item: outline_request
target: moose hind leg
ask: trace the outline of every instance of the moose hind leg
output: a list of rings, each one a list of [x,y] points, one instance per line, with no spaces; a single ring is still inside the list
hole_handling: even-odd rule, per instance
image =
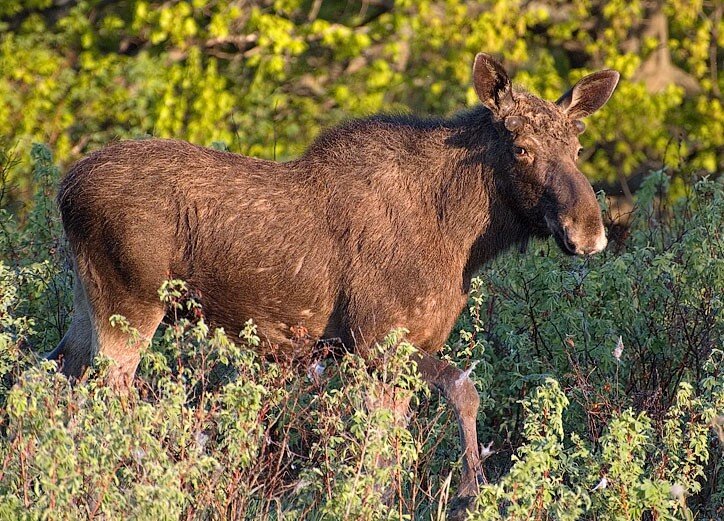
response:
[[[102,306],[96,313],[96,325],[94,339],[94,351],[106,356],[112,360],[112,364],[109,370],[108,378],[110,385],[118,389],[124,389],[131,385],[140,357],[141,351],[151,340],[164,315],[164,308],[161,302],[142,302],[129,299],[118,299],[112,307]],[[111,315],[119,315],[127,319],[128,329],[118,325],[113,325],[110,320]]]
[[[46,358],[50,360],[57,360],[60,364],[61,372],[70,378],[75,380],[80,379],[86,369],[91,364],[93,357],[93,325],[85,292],[81,283],[77,276],[74,283],[74,297],[73,316],[70,327],[58,345]]]
[[[140,358],[140,351],[150,340],[164,316],[164,305],[160,300],[157,292],[163,280],[161,275],[153,273],[146,277],[140,272],[129,273],[127,277],[122,276],[117,267],[109,258],[98,252],[93,252],[92,256],[88,254],[77,258],[78,273],[85,292],[88,313],[92,326],[91,352],[94,356],[100,354],[110,358],[112,363],[109,369],[108,380],[110,385],[120,390],[130,386]],[[119,324],[112,324],[110,318],[115,315],[123,317],[127,321],[128,329]]]
[[[428,385],[440,391],[454,410],[458,423],[461,443],[462,457],[462,474],[459,488],[456,494],[450,518],[465,518],[467,510],[471,505],[478,492],[478,487],[484,480],[477,439],[476,420],[480,402],[479,396],[472,381],[464,372],[450,364],[424,353],[420,353],[415,357],[419,372]]]

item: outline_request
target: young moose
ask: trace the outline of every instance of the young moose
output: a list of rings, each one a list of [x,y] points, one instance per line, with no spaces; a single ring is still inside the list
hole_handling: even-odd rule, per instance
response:
[[[473,69],[474,87],[482,105],[445,120],[381,115],[349,122],[322,134],[299,159],[281,164],[203,148],[179,141],[154,139],[116,142],[76,163],[61,184],[58,202],[75,263],[74,316],[70,328],[50,357],[61,360],[63,373],[78,378],[99,352],[115,360],[115,380],[122,386],[132,380],[139,358],[140,343],[133,344],[108,322],[110,314],[124,315],[146,340],[152,336],[166,313],[157,291],[167,279],[183,279],[198,292],[208,321],[234,335],[253,317],[269,352],[294,356],[294,327],[302,324],[313,338],[340,338],[347,348],[361,351],[396,327],[408,328],[410,341],[420,349],[415,361],[423,378],[442,393],[453,408],[460,426],[463,466],[458,497],[462,503],[476,494],[481,467],[475,428],[479,399],[472,381],[461,370],[432,356],[442,347],[466,301],[471,278],[484,263],[514,245],[524,245],[530,236],[552,237],[567,254],[594,254],[608,243],[593,189],[575,165],[584,118],[606,104],[620,77],[611,69],[588,75],[554,103],[514,90],[503,67],[489,55],[477,54]]]

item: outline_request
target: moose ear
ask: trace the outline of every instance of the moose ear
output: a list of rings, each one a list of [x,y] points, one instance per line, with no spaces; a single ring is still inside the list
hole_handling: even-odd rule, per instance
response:
[[[557,100],[556,104],[564,110],[570,119],[576,120],[587,116],[593,113],[603,106],[609,99],[618,83],[620,76],[618,72],[613,70],[604,70],[589,75],[583,78],[567,92]]]
[[[473,67],[473,82],[474,88],[481,102],[498,117],[503,117],[509,113],[514,104],[511,83],[508,75],[500,63],[491,56],[484,53],[480,53],[476,55]]]

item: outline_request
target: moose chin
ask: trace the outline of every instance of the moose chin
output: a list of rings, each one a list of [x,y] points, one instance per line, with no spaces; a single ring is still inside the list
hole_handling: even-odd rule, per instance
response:
[[[167,312],[157,293],[167,279],[182,279],[200,295],[207,322],[236,335],[252,317],[267,349],[277,356],[301,356],[299,342],[293,342],[294,329],[302,325],[313,339],[340,339],[347,349],[366,355],[373,351],[368,348],[394,328],[405,327],[418,351],[413,358],[424,381],[444,395],[459,423],[462,452],[462,476],[456,499],[462,516],[476,493],[483,474],[475,426],[480,397],[467,373],[434,356],[442,347],[467,300],[471,277],[490,259],[533,236],[553,236],[560,249],[571,255],[592,255],[607,246],[599,207],[591,186],[576,165],[584,119],[605,104],[617,85],[619,74],[609,69],[586,76],[554,103],[513,88],[501,64],[483,52],[475,57],[472,73],[474,90],[482,103],[448,118],[378,115],[348,122],[321,134],[300,158],[286,162],[272,162],[204,148],[176,140],[147,139],[115,142],[74,164],[60,185],[58,201],[75,271],[74,314],[69,330],[49,358],[61,360],[61,372],[78,379],[99,352],[113,360],[112,381],[121,388],[130,384],[138,363],[140,347],[151,338]],[[141,335],[134,343],[109,323],[110,315],[123,315]]]

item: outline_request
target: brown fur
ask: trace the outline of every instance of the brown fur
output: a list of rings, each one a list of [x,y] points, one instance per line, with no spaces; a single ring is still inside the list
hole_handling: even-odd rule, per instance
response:
[[[211,150],[180,141],[154,139],[116,142],[76,163],[62,182],[58,197],[63,223],[74,254],[77,277],[75,317],[70,329],[52,356],[64,358],[63,372],[78,377],[98,351],[116,360],[119,378],[127,383],[136,371],[139,346],[109,325],[108,316],[120,313],[148,340],[165,314],[156,291],[167,278],[184,279],[199,295],[209,321],[236,336],[247,319],[254,319],[269,351],[295,356],[294,326],[303,325],[314,338],[339,338],[347,347],[361,351],[395,327],[408,327],[410,340],[419,347],[418,366],[423,377],[446,396],[457,413],[463,445],[463,476],[459,496],[473,496],[480,467],[475,429],[478,396],[472,383],[460,370],[431,356],[441,348],[466,301],[471,277],[484,263],[509,247],[552,232],[562,249],[570,253],[591,253],[606,245],[599,209],[591,187],[575,165],[581,123],[568,116],[583,117],[607,101],[619,76],[611,71],[590,75],[554,104],[522,92],[513,92],[502,66],[483,53],[475,59],[474,84],[483,105],[448,119],[421,119],[404,116],[378,116],[350,122],[326,132],[296,161],[277,163]]]

